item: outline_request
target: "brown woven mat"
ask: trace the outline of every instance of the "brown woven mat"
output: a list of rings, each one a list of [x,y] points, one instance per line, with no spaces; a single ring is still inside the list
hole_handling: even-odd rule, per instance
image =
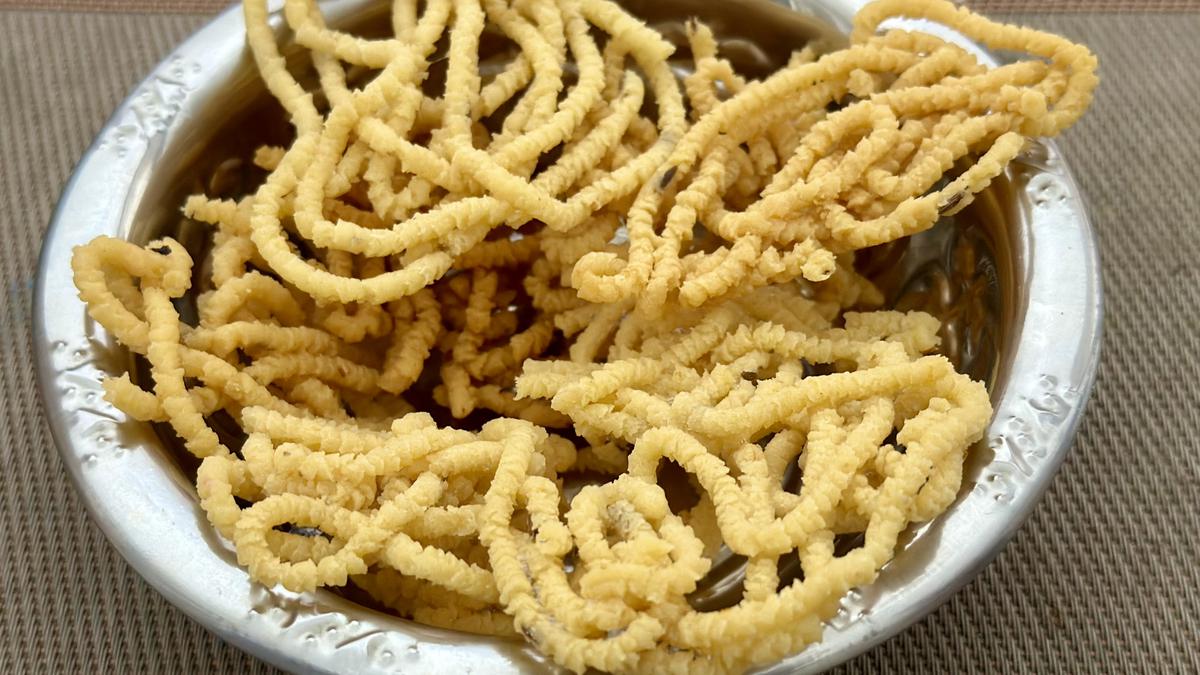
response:
[[[1095,106],[1063,142],[1088,198],[1103,249],[1107,298],[1106,343],[1098,387],[1070,458],[1042,504],[1004,552],[973,583],[921,623],[845,667],[845,672],[1200,672],[1200,460],[1195,445],[1200,431],[1200,240],[1194,234],[1200,203],[1195,174],[1200,166],[1200,116],[1193,114],[1200,88],[1200,14],[1109,16],[1062,14],[1012,17],[1089,43],[1100,55],[1104,79]],[[108,545],[82,509],[54,451],[35,392],[29,333],[30,291],[40,239],[66,177],[109,113],[153,63],[204,20],[201,15],[0,12],[0,267],[6,291],[0,295],[0,628],[0,673],[273,672],[205,631],[147,587]],[[182,6],[185,0],[141,1],[138,6]],[[113,3],[87,0],[87,7]]]

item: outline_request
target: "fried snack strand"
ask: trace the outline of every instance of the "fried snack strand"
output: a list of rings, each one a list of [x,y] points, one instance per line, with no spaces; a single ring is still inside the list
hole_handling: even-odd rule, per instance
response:
[[[825,53],[805,45],[776,73],[757,81],[739,72],[711,28],[691,20],[675,44],[609,0],[395,0],[389,37],[369,39],[331,28],[312,0],[286,0],[281,11],[295,45],[280,49],[265,0],[244,0],[247,39],[262,78],[289,118],[295,140],[229,159],[267,172],[244,196],[194,195],[183,205],[183,217],[210,227],[212,245],[195,251],[168,237],[140,245],[103,236],[74,250],[73,277],[90,316],[136,356],[141,369],[104,380],[105,398],[133,419],[166,425],[200,462],[195,484],[202,509],[255,582],[304,592],[352,585],[398,615],[438,628],[524,639],[569,671],[727,673],[768,664],[811,645],[847,590],[874,582],[906,527],[938,517],[959,493],[966,454],[992,416],[987,390],[938,354],[940,321],[927,313],[888,311],[884,294],[855,267],[855,251],[906,237],[967,206],[1035,137],[1056,135],[1081,116],[1096,84],[1096,59],[1084,48],[1052,35],[991,22],[941,0],[879,0],[859,12],[848,48]],[[963,47],[927,33],[879,28],[900,17],[931,19],[987,46],[1028,56],[990,69]],[[731,606],[713,611],[694,599],[732,555],[746,560]],[[674,52],[686,41],[689,68]]]
[[[965,208],[1034,137],[1056,135],[1083,115],[1097,81],[1095,58],[1087,49],[1064,39],[1027,29],[993,23],[947,2],[884,0],[857,15],[850,48],[790,66],[759,82],[747,83],[733,76],[727,64],[715,58],[707,30],[692,28],[691,43],[698,56],[697,69],[687,82],[689,97],[703,113],[655,173],[661,180],[644,184],[627,216],[630,243],[626,252],[589,252],[573,269],[573,283],[583,298],[599,303],[635,299],[640,312],[655,318],[674,305],[694,306],[747,289],[799,278],[821,282],[833,272],[832,255],[889,242],[927,229],[940,217]],[[946,25],[990,47],[1028,54],[1031,58],[988,70],[966,51],[930,35],[893,31],[875,35],[880,22],[897,16],[929,19]],[[700,232],[716,238],[719,246],[697,245]],[[734,94],[719,103],[714,89],[718,83]],[[677,192],[673,200],[663,194],[668,184]]]

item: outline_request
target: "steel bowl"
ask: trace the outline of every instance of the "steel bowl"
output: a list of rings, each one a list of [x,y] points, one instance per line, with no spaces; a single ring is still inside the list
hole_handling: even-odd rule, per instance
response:
[[[68,472],[96,523],[130,564],[167,599],[214,632],[257,657],[296,672],[337,673],[511,673],[554,669],[527,644],[431,628],[378,612],[330,591],[300,594],[254,584],[204,518],[190,477],[194,469],[169,436],[127,418],[103,400],[100,379],[137,368],[127,351],[87,316],[71,282],[70,249],[102,234],[143,242],[170,232],[194,250],[204,248],[203,231],[181,220],[178,209],[187,193],[238,190],[248,179],[243,164],[223,160],[282,133],[282,119],[264,91],[244,44],[241,12],[232,7],[182,44],[145,79],[115,113],[80,163],[62,196],[41,251],[33,318],[40,388],[50,426]],[[988,382],[996,413],[984,441],[970,451],[960,497],[944,515],[905,534],[901,549],[872,585],[848,593],[819,643],[763,671],[812,672],[837,664],[878,644],[931,611],[974,576],[1002,547],[1031,511],[1066,455],[1094,378],[1101,337],[1101,284],[1095,240],[1076,184],[1054,143],[1041,141],[1021,157],[967,212],[899,245],[871,252],[863,262],[896,307],[926,309],[944,318],[944,349],[964,371]],[[629,6],[668,34],[680,32],[681,19],[695,14],[712,22],[726,49],[750,70],[769,67],[807,39],[833,39],[847,30],[858,3],[853,0],[794,0],[794,11],[766,0],[707,3],[696,0],[630,0]],[[371,0],[342,0],[322,5],[332,25],[369,25],[380,12]],[[739,572],[731,562],[698,594],[717,604]]]

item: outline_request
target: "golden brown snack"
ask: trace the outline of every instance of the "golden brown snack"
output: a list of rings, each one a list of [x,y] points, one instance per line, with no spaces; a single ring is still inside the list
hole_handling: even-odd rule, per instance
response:
[[[264,81],[287,112],[297,135],[289,147],[262,146],[247,158],[270,173],[254,193],[235,201],[196,195],[183,206],[186,217],[212,225],[211,251],[199,262],[171,238],[144,246],[103,237],[76,249],[71,266],[90,315],[145,362],[146,379],[125,375],[105,381],[106,397],[134,419],[167,423],[201,462],[195,481],[203,509],[255,581],[299,591],[353,585],[402,617],[453,630],[526,638],[556,662],[576,672],[736,672],[782,658],[813,642],[847,589],[872,582],[906,526],[934,518],[950,505],[961,483],[964,456],[992,415],[986,390],[937,354],[939,320],[924,313],[883,311],[884,295],[854,269],[854,251],[915,233],[970,202],[1034,136],[1056,134],[1082,114],[1095,84],[1095,60],[1087,50],[1056,37],[988,21],[940,0],[881,0],[860,12],[849,48],[827,54],[798,50],[786,68],[759,82],[739,75],[706,25],[688,24],[692,71],[678,82],[667,60],[674,46],[609,0],[396,0],[389,39],[367,39],[329,29],[313,0],[286,0],[284,18],[312,58],[309,91],[279,53],[263,0],[245,0],[246,33]],[[876,28],[890,16],[928,17],[993,47],[1027,53],[1032,58],[989,70],[963,49],[931,35]],[[719,556],[746,558],[741,598],[731,607],[704,611],[689,600]],[[675,504],[659,469],[674,463],[692,500]],[[507,47],[488,53],[484,36]]]
[[[715,55],[711,33],[699,26],[689,32],[698,67],[686,83],[690,101],[699,117],[654,174],[661,179],[644,184],[626,217],[630,241],[627,253],[596,252],[583,257],[573,270],[573,282],[583,298],[599,303],[635,299],[640,312],[657,317],[676,304],[693,307],[722,296],[798,278],[821,282],[834,271],[834,255],[881,244],[927,229],[941,216],[964,208],[1024,147],[1030,137],[1055,135],[1084,113],[1096,82],[1096,60],[1087,49],[1055,36],[993,22],[941,1],[880,0],[857,15],[850,47],[813,61],[803,58],[761,82],[746,83]],[[1030,55],[1029,59],[986,70],[967,51],[930,35],[893,30],[876,36],[880,22],[896,15],[940,22],[987,46]],[[697,245],[698,232],[719,238],[719,246]],[[720,102],[715,92],[717,82],[734,95]]]

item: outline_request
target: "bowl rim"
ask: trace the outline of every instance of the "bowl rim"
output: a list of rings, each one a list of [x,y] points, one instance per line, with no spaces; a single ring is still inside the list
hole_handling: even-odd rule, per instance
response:
[[[147,425],[130,422],[101,399],[99,376],[115,369],[111,337],[87,318],[70,279],[69,249],[100,234],[127,234],[156,162],[185,123],[189,110],[245,60],[241,10],[235,5],[222,12],[173,50],[118,107],[79,162],[64,189],[43,241],[34,293],[32,328],[39,389],[50,430],[68,473],[91,516],[115,548],[151,586],[195,620],[244,651],[294,672],[442,672],[455,671],[517,672],[547,662],[523,644],[432,629],[357,605],[326,591],[303,595],[254,585],[203,518],[192,485],[154,448],[158,443]],[[930,565],[907,571],[889,563],[879,579],[904,578],[891,592],[870,586],[847,595],[820,643],[763,670],[767,672],[813,672],[838,664],[869,649],[931,612],[976,575],[1004,546],[1037,503],[1066,456],[1096,376],[1102,337],[1103,300],[1098,246],[1077,184],[1054,141],[1041,141],[1037,156],[1022,160],[1031,172],[1022,189],[1013,191],[1023,218],[1015,273],[1023,282],[1018,303],[1019,328],[1008,380],[994,395],[995,414],[986,439],[995,456],[952,509],[925,527],[918,542],[933,540]],[[857,0],[791,0],[843,30],[861,2]],[[337,0],[324,5],[332,24],[369,0]]]

